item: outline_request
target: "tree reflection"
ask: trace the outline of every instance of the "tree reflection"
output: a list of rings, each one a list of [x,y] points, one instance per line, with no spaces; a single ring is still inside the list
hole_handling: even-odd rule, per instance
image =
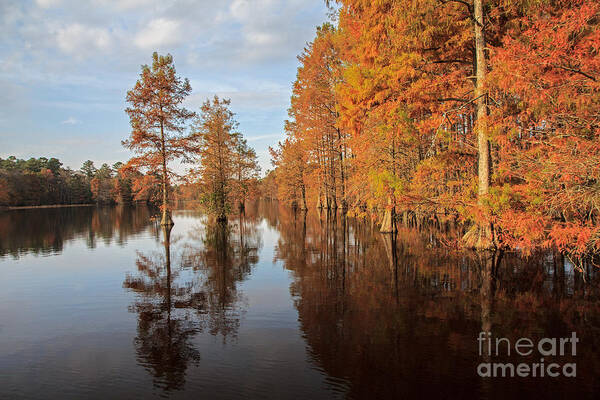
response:
[[[106,244],[115,243],[120,246],[125,245],[129,237],[141,233],[149,227],[150,221],[150,209],[145,206],[88,207],[79,207],[49,208],[37,209],[15,210],[7,212],[0,212],[0,257],[10,255],[16,259],[27,254],[56,254],[62,252],[65,243],[79,239],[84,239],[88,248],[95,248],[99,239]]]
[[[333,380],[347,382],[349,389],[348,398],[371,398],[436,397],[441,393],[448,397],[462,398],[466,387],[499,397],[514,397],[509,387],[482,384],[474,369],[481,360],[478,355],[476,338],[479,331],[492,331],[495,335],[509,338],[513,343],[520,337],[528,337],[533,332],[551,332],[553,337],[570,334],[573,329],[584,335],[580,321],[598,310],[598,306],[576,277],[565,273],[564,259],[545,253],[523,258],[514,253],[480,253],[456,250],[441,243],[450,243],[453,235],[460,237],[461,232],[424,225],[418,227],[400,226],[397,234],[380,234],[364,221],[337,215],[302,215],[280,208],[272,217],[281,234],[274,254],[293,275],[292,293],[312,359]],[[579,358],[577,362],[587,366],[583,382],[593,382],[592,372],[597,366],[597,360]],[[532,382],[519,386],[530,393],[540,389]],[[543,387],[550,393],[560,393],[563,389],[556,384]],[[589,344],[599,342],[592,329],[586,335]]]
[[[136,300],[130,307],[130,311],[138,314],[137,336],[134,341],[139,363],[152,375],[156,386],[166,391],[182,389],[185,384],[185,378],[188,367],[199,364],[201,357],[193,342],[196,335],[204,333],[221,337],[223,341],[236,336],[246,306],[243,295],[237,285],[250,274],[252,266],[258,261],[258,252],[262,244],[256,225],[258,220],[240,215],[238,219],[231,219],[231,224],[207,221],[179,237],[171,237],[171,227],[162,227],[164,250],[144,253],[139,252],[136,261],[137,275],[127,274],[123,287],[136,293]]]
[[[127,275],[124,287],[138,294],[138,300],[130,307],[130,311],[138,313],[138,333],[135,339],[135,345],[139,363],[145,367],[153,376],[156,385],[166,390],[179,389],[185,382],[185,374],[189,363],[199,363],[200,355],[190,342],[191,338],[201,330],[201,324],[190,314],[191,310],[204,308],[205,301],[203,293],[195,291],[193,285],[173,283],[178,279],[179,271],[171,271],[171,226],[163,226],[162,230],[163,236],[164,254],[156,252],[146,255],[139,253],[136,263],[138,276]]]
[[[257,221],[255,217],[248,217],[241,212],[236,219],[231,219],[230,223],[212,220],[207,220],[204,225],[190,233],[190,237],[196,240],[187,246],[185,254],[186,264],[203,276],[202,284],[206,302],[201,314],[211,335],[220,335],[225,342],[228,337],[236,336],[241,317],[246,307],[244,296],[238,290],[238,283],[244,280],[250,275],[252,267],[258,262],[258,252],[262,244],[260,233],[257,228]]]

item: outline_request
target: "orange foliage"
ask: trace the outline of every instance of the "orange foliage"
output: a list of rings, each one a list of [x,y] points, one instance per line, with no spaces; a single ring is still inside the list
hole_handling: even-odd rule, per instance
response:
[[[476,2],[424,0],[394,1],[340,0],[338,27],[327,24],[318,29],[315,39],[299,57],[301,64],[294,86],[286,139],[273,153],[280,198],[298,204],[306,191],[308,199],[324,195],[329,206],[345,202],[356,215],[389,208],[422,216],[444,213],[470,223],[491,222],[500,245],[525,250],[553,246],[575,258],[597,253],[600,245],[600,115],[600,3],[592,0],[564,0],[545,2],[495,0],[484,4],[485,74],[478,74],[474,43]],[[478,176],[478,158],[483,154],[477,131],[482,130],[490,148],[489,189],[482,192],[481,169]]]

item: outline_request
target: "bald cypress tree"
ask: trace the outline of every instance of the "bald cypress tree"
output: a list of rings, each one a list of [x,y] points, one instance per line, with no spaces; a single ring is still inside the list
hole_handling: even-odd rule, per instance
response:
[[[218,221],[227,221],[227,212],[231,207],[230,203],[233,187],[233,180],[236,170],[236,149],[241,139],[241,135],[237,130],[238,124],[234,117],[234,113],[229,108],[231,100],[219,99],[216,95],[212,101],[208,100],[202,105],[200,114],[195,122],[194,129],[199,141],[199,152],[201,156],[201,163],[197,172],[205,189],[204,202],[212,213],[216,216]]]
[[[129,138],[122,144],[136,154],[129,162],[130,166],[137,169],[144,169],[161,177],[162,195],[161,209],[162,213],[161,225],[173,225],[168,204],[168,195],[170,180],[175,174],[173,170],[169,168],[169,162],[178,159],[189,160],[195,151],[194,143],[195,135],[185,133],[185,122],[195,114],[183,107],[182,103],[191,92],[191,87],[188,79],[183,79],[177,76],[171,55],[161,56],[154,52],[152,66],[143,65],[140,77],[133,88],[127,92],[126,102],[130,105],[125,111],[129,116],[132,130]]]

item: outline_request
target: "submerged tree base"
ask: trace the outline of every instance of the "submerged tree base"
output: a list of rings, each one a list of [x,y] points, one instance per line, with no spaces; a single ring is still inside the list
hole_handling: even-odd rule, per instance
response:
[[[174,225],[174,223],[171,217],[170,213],[163,213],[161,220],[161,226],[169,227]]]
[[[391,209],[389,209],[385,211],[385,213],[383,219],[381,223],[380,230],[381,233],[393,233],[397,232],[397,230],[395,222],[395,218],[394,214]]]
[[[497,248],[497,243],[494,232],[493,227],[489,224],[485,224],[481,225],[476,223],[469,229],[462,239],[462,244],[465,248],[469,248],[477,250],[492,250]]]

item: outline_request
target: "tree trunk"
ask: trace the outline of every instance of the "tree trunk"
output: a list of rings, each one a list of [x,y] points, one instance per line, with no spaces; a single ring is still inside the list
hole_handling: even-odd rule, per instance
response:
[[[162,167],[162,212],[161,225],[166,226],[170,226],[174,224],[171,218],[171,214],[168,208],[168,179],[166,163],[166,148],[165,143],[164,128],[162,120],[161,123],[161,145]]]
[[[393,204],[391,196],[388,196],[388,207],[386,208],[384,216],[381,224],[380,231],[382,233],[396,233],[395,214]]]
[[[476,82],[475,95],[477,99],[477,131],[479,162],[478,165],[478,201],[481,206],[484,197],[488,194],[489,190],[490,150],[490,146],[487,134],[487,95],[485,92],[484,83],[486,76],[486,63],[484,50],[485,46],[483,10],[482,0],[474,0],[475,26],[476,67]]]
[[[226,211],[225,192],[225,184],[223,180],[221,180],[220,185],[219,199],[218,208],[219,208],[218,212],[217,221],[222,222],[226,221],[227,219]]]
[[[338,137],[339,154],[340,170],[340,174],[341,184],[340,188],[341,192],[341,206],[343,210],[347,210],[347,205],[345,191],[345,185],[344,162],[344,155],[342,149],[342,141],[341,132],[339,128],[337,129]]]
[[[322,199],[322,191],[321,187],[320,187],[318,195],[317,204],[317,209],[322,210],[324,206]]]
[[[336,210],[337,208],[337,186],[336,181],[335,156],[335,152],[334,139],[332,134],[328,134],[329,149],[330,169],[331,178],[332,196],[331,209]]]
[[[483,0],[474,0],[474,25],[476,68],[475,95],[476,99],[477,119],[476,124],[478,148],[478,205],[483,208],[485,199],[489,193],[490,177],[490,145],[487,133],[487,94],[484,87],[486,76],[487,65],[485,57],[485,38],[484,23]],[[481,250],[495,248],[494,232],[489,221],[485,220],[483,221],[477,221],[471,229],[464,236],[463,240],[466,246]]]
[[[302,210],[308,210],[306,199],[306,188],[304,184],[301,185],[302,197]]]
[[[238,187],[240,199],[239,200],[238,207],[240,211],[245,211],[245,195],[243,194],[242,185],[242,174],[241,167],[239,167],[238,170]],[[238,166],[241,165],[241,161],[238,160]]]

